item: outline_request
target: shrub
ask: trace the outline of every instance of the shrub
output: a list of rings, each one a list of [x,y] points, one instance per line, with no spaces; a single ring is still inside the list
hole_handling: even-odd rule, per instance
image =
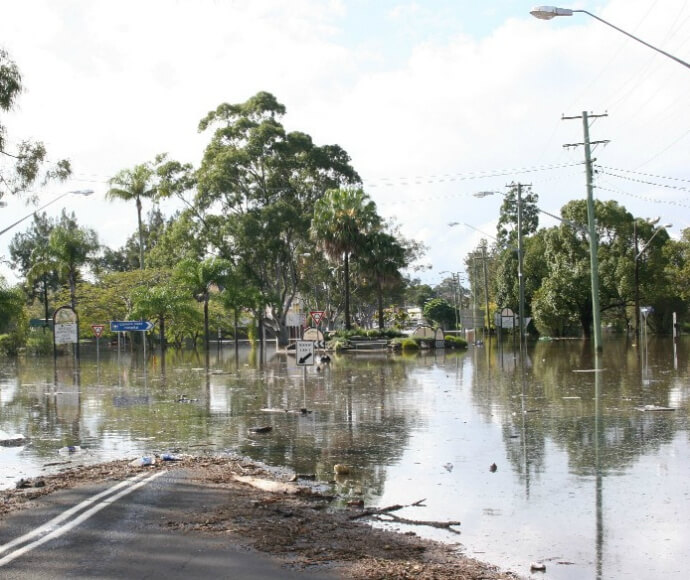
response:
[[[407,337],[400,340],[401,347],[403,351],[419,350],[420,346],[418,342],[415,339]]]
[[[465,349],[468,345],[467,341],[463,338],[458,336],[449,335],[445,337],[445,346],[448,348]]]
[[[19,352],[24,342],[18,333],[13,332],[13,333],[4,334],[0,335],[0,353],[7,356],[16,356]]]
[[[52,332],[48,331],[30,332],[27,342],[26,347],[27,354],[38,355],[45,355],[52,354],[53,350],[53,345]]]

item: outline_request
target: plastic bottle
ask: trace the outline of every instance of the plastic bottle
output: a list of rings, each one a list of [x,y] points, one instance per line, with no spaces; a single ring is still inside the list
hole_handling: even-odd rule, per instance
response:
[[[149,466],[154,464],[156,459],[152,456],[143,456],[141,457],[136,459],[131,462],[130,465],[135,466]]]

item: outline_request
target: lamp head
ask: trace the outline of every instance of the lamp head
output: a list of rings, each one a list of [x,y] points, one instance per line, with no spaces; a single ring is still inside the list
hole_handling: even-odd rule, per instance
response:
[[[550,6],[538,6],[533,8],[530,12],[530,14],[539,19],[545,20],[549,20],[557,16],[572,16],[574,10]]]

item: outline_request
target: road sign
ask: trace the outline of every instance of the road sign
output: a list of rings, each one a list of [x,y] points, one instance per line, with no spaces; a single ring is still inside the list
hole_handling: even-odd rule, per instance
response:
[[[314,324],[318,326],[320,323],[324,315],[324,311],[310,311],[310,314]]]
[[[78,327],[77,323],[64,323],[54,325],[54,340],[56,345],[61,344],[74,344],[78,342]]]
[[[314,341],[307,341],[301,340],[296,342],[296,361],[298,366],[308,366],[314,365]]]
[[[105,325],[99,324],[92,324],[91,327],[96,338],[100,338],[102,335]]]
[[[53,315],[53,320],[54,344],[78,344],[78,316],[75,310],[69,306],[62,306],[55,311]]]
[[[154,325],[148,321],[110,321],[110,328],[111,332],[123,332],[138,331],[142,332],[152,330]]]

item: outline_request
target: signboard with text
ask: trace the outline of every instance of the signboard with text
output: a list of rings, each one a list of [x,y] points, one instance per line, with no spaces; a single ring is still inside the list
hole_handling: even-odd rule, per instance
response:
[[[298,366],[309,366],[314,365],[314,341],[301,340],[296,342],[296,361]]]

